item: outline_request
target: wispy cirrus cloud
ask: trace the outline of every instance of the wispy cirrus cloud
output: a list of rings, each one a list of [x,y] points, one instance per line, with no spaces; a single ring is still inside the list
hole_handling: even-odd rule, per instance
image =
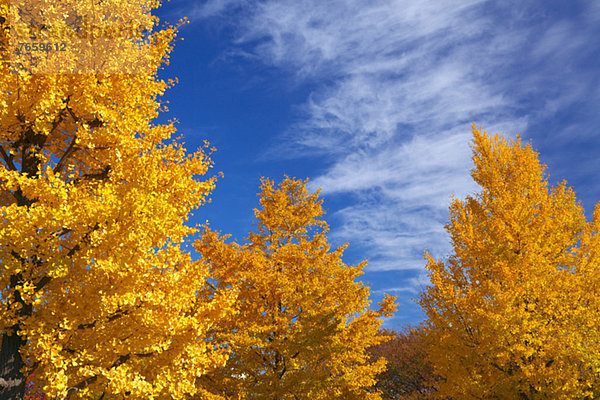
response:
[[[230,9],[243,4],[240,0],[208,0],[201,2],[195,2],[190,12],[186,13],[190,20],[200,20],[220,16],[224,13]]]
[[[332,158],[332,165],[324,174],[313,178],[312,187],[321,187],[325,195],[349,195],[352,199],[350,205],[337,212],[342,226],[333,233],[356,244],[369,246],[370,269],[406,269],[423,267],[422,252],[426,248],[438,253],[448,248],[443,227],[450,194],[461,196],[475,189],[469,179],[469,124],[475,120],[515,129],[524,129],[527,118],[515,118],[509,111],[511,99],[486,81],[486,75],[496,61],[486,58],[492,51],[498,54],[511,51],[507,44],[526,40],[512,32],[481,35],[493,21],[482,14],[483,1],[378,1],[366,4],[362,1],[306,1],[263,2],[248,22],[238,43],[252,44],[265,63],[292,70],[298,78],[314,82],[317,86],[303,107],[304,117],[287,131],[278,153],[301,155],[317,151]],[[472,54],[480,54],[475,63]]]
[[[600,74],[589,58],[598,56],[600,9],[594,0],[575,0],[567,5],[539,0],[496,2],[481,0],[266,0],[234,3],[244,9],[235,20],[238,34],[233,46],[266,64],[288,71],[296,80],[310,83],[313,90],[302,106],[298,120],[283,133],[278,148],[272,153],[295,157],[318,154],[328,158],[330,167],[312,180],[313,188],[320,187],[326,196],[345,196],[348,205],[334,213],[340,222],[333,234],[367,249],[371,270],[421,269],[423,265],[422,253],[425,248],[439,256],[448,251],[448,239],[443,229],[451,194],[460,197],[477,189],[469,179],[470,157],[470,124],[474,121],[491,131],[499,131],[511,135],[521,132],[536,139],[545,131],[548,135],[539,140],[556,140],[574,127],[576,123],[555,120],[557,114],[579,102],[592,109],[600,104],[598,86]],[[422,280],[410,278],[403,287],[422,285]],[[592,135],[586,129],[577,131],[584,137]],[[554,130],[541,129],[551,124]]]

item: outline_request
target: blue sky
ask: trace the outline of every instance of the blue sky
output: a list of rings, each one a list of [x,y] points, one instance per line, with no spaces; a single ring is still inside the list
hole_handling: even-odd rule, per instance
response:
[[[213,203],[197,211],[193,222],[210,221],[212,227],[241,240],[251,227],[261,175],[279,181],[285,175],[311,179],[311,189],[322,188],[333,244],[350,243],[344,260],[352,265],[366,258],[370,262],[363,280],[372,286],[374,302],[386,292],[398,296],[400,305],[397,315],[386,322],[388,328],[421,321],[424,315],[412,300],[427,282],[422,253],[426,249],[439,258],[451,251],[445,226],[450,195],[461,197],[478,190],[468,175],[471,167],[471,123],[513,138],[518,132],[540,152],[542,161],[549,165],[550,182],[566,179],[577,193],[589,217],[600,196],[600,42],[600,0],[326,0],[170,0],[156,13],[167,22],[187,16],[191,22],[182,29],[169,65],[160,75],[179,78],[179,84],[166,93],[171,111],[163,118],[175,118],[190,151],[207,138],[219,150],[213,155],[215,170],[225,173],[212,196]]]

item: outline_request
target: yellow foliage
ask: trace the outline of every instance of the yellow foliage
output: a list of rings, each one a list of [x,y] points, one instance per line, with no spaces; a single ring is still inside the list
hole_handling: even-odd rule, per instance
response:
[[[149,13],[160,2],[123,0],[83,1],[14,0],[0,3],[1,42],[0,83],[0,257],[0,330],[4,343],[11,343],[24,360],[23,372],[27,377],[34,369],[36,380],[49,397],[61,397],[85,389],[90,396],[130,394],[133,398],[182,398],[196,391],[196,377],[226,361],[226,351],[210,339],[209,329],[231,312],[235,294],[227,288],[213,293],[210,299],[196,294],[206,285],[207,271],[191,261],[181,244],[195,229],[185,225],[190,213],[205,202],[215,183],[215,178],[199,180],[212,167],[208,152],[200,150],[189,155],[181,143],[172,139],[174,124],[154,125],[152,121],[162,108],[159,98],[171,83],[156,78],[157,69],[166,62],[177,32],[177,26],[158,27],[158,19]],[[95,53],[76,53],[90,43],[75,37],[60,40],[53,35],[62,30],[76,35],[87,25],[106,35],[90,39]],[[106,28],[126,26],[134,21],[148,30],[107,37]],[[33,50],[32,43],[54,43],[58,40],[74,48],[66,52]],[[31,46],[20,46],[19,39]],[[9,353],[9,344],[1,349]]]
[[[366,390],[374,384],[374,376],[385,367],[384,359],[370,364],[366,348],[388,339],[376,334],[384,316],[390,316],[395,309],[394,299],[387,296],[377,311],[369,310],[369,288],[355,279],[362,275],[365,263],[350,267],[340,260],[345,246],[331,250],[326,238],[328,226],[321,218],[324,213],[317,193],[308,193],[305,181],[287,178],[276,188],[269,179],[262,179],[259,210],[255,210],[257,222],[256,231],[249,234],[246,245],[224,243],[226,238],[207,228],[202,239],[195,246],[203,257],[201,261],[210,268],[214,285],[206,296],[230,288],[236,288],[238,295],[237,309],[240,313],[229,320],[228,325],[215,327],[214,336],[229,344],[232,354],[225,366],[201,379],[202,384],[212,392],[230,399],[380,399],[379,394]]]
[[[559,399],[596,398],[600,349],[598,342],[599,299],[595,289],[600,281],[598,255],[598,217],[589,225],[573,191],[563,182],[554,187],[548,185],[545,169],[530,145],[522,146],[520,139],[511,141],[498,136],[491,136],[473,126],[474,149],[472,177],[482,188],[481,192],[462,200],[454,199],[450,207],[450,222],[447,226],[454,251],[446,261],[440,261],[427,254],[427,267],[430,271],[431,285],[421,294],[420,303],[428,316],[426,341],[430,360],[441,379],[433,382],[441,398],[473,399],[490,398]]]

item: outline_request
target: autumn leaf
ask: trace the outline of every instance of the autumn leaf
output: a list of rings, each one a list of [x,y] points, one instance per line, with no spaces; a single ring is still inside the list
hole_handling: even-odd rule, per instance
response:
[[[215,292],[210,299],[197,295],[207,283],[207,270],[196,267],[182,245],[197,230],[185,224],[191,211],[205,203],[215,184],[215,177],[205,177],[213,163],[202,149],[190,155],[176,137],[173,123],[153,124],[162,107],[160,97],[170,84],[156,77],[158,68],[166,63],[179,26],[158,26],[158,18],[150,13],[161,2],[120,0],[90,1],[67,0],[58,2],[19,0],[0,3],[2,22],[10,21],[12,29],[1,29],[0,96],[0,328],[3,343],[0,352],[0,398],[23,399],[27,379],[35,370],[35,384],[50,398],[81,396],[88,398],[115,397],[180,399],[200,391],[195,379],[212,368],[225,364],[228,350],[211,339],[209,330],[232,311],[235,294],[227,289]],[[35,52],[30,44],[51,41],[80,50],[61,53],[54,48]],[[96,29],[97,37],[71,37],[85,28]],[[84,44],[93,39],[95,53],[85,52]],[[119,34],[108,37],[108,28],[119,28]],[[50,37],[64,32],[67,38]],[[138,31],[141,25],[154,29]],[[27,42],[18,49],[20,40]]]
[[[390,316],[395,309],[394,298],[387,296],[376,311],[369,309],[369,288],[359,281],[366,263],[355,266],[346,265],[341,259],[345,246],[332,250],[327,240],[328,225],[322,218],[324,212],[317,193],[310,193],[306,187],[307,181],[286,178],[276,187],[272,181],[263,178],[260,195],[260,208],[255,210],[256,229],[249,234],[244,244],[226,242],[226,238],[207,228],[196,247],[203,257],[200,261],[210,269],[215,284],[207,293],[238,287],[237,315],[231,318],[228,325],[215,327],[215,336],[231,345],[232,354],[224,367],[202,377],[201,383],[213,393],[229,399],[247,398],[310,399],[380,399],[379,394],[368,390],[373,386],[375,377],[385,366],[385,359],[370,361],[366,349],[387,339],[376,334],[384,316]]]
[[[449,209],[450,219],[447,229],[454,250],[446,261],[426,255],[431,284],[421,295],[420,303],[427,315],[425,346],[435,374],[444,378],[434,383],[441,397],[462,398],[505,398],[548,399],[597,398],[600,349],[598,345],[598,297],[594,289],[598,284],[598,217],[591,225],[586,221],[583,209],[576,199],[575,193],[563,182],[551,187],[546,172],[531,145],[522,145],[520,138],[509,140],[497,135],[489,135],[473,126],[473,178],[481,187],[481,192],[461,200],[454,199]]]

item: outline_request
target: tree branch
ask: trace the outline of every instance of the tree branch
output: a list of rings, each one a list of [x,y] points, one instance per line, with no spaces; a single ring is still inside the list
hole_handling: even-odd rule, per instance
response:
[[[74,393],[90,385],[97,381],[99,375],[95,375],[88,378],[69,388],[66,393],[62,400],[66,400]],[[132,354],[130,353],[126,355],[121,355],[109,368],[109,370],[117,367],[125,363],[131,359]],[[144,357],[148,357],[154,354],[154,351],[149,353],[134,353],[133,356]]]
[[[12,156],[9,156],[1,145],[0,146],[0,154],[8,167],[9,167],[9,170],[13,171],[17,171],[17,169],[13,162]]]
[[[61,171],[68,157],[72,154],[75,149],[75,145],[77,137],[77,135],[74,135],[67,149],[58,162],[53,170],[55,174]]]
[[[60,124],[63,120],[63,115],[66,110],[66,107],[59,112],[52,123],[52,127],[49,133],[50,134],[52,134]]]
[[[100,228],[100,227],[99,223],[96,223],[91,229],[91,230],[84,234],[81,240],[81,242],[85,243],[89,243],[89,237],[92,233]],[[80,250],[81,248],[80,244],[78,242],[67,254],[68,258],[69,257],[73,256],[76,252]]]
[[[124,316],[129,315],[129,314],[131,310],[121,310],[120,308],[112,314],[108,316],[107,317],[107,322],[111,322],[119,318]],[[83,329],[96,327],[95,326],[98,320],[95,320],[94,322],[82,324],[78,325],[77,329]],[[141,303],[134,306],[133,305],[133,309],[139,309],[143,304],[143,302],[139,302]]]
[[[34,293],[39,291],[48,283],[52,280],[52,278],[48,276],[43,276],[35,285]]]
[[[109,173],[111,169],[110,165],[108,165],[104,167],[104,169],[100,172],[96,173],[84,174],[81,178],[77,178],[72,182],[76,185],[82,181],[83,180],[104,180],[108,177],[108,173]]]

